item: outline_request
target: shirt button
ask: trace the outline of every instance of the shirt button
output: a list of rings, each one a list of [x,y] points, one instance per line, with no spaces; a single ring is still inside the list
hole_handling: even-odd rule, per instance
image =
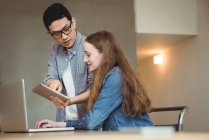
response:
[[[65,59],[66,63],[68,60],[69,59]]]

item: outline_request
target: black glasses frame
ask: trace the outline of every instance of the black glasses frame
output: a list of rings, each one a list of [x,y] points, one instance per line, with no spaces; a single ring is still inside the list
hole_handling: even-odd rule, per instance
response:
[[[55,39],[57,39],[61,38],[63,34],[68,35],[72,32],[72,31],[71,27],[72,23],[71,21],[70,25],[65,25],[62,30],[58,31],[53,32],[55,33],[49,32]]]

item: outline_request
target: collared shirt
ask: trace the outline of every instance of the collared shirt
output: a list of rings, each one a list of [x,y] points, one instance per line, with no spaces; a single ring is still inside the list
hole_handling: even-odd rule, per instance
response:
[[[122,95],[121,88],[122,90],[121,83],[121,71],[119,67],[114,67],[113,69],[108,72],[103,81],[103,84],[98,97],[94,105],[93,106],[86,115],[85,117],[81,118],[78,120],[68,120],[66,121],[67,125],[67,127],[74,127],[78,129],[97,129],[101,127],[102,124],[103,126],[103,130],[119,130],[123,128],[143,127],[146,126],[153,126],[153,124],[150,119],[148,114],[140,115],[137,116],[133,118],[129,118],[125,115],[122,113],[120,108],[123,100]]]
[[[78,32],[77,31],[77,35],[76,40],[72,48],[68,49],[63,47],[58,44],[54,44],[50,53],[48,61],[48,72],[45,76],[43,80],[44,84],[48,79],[56,79],[60,81],[61,81],[63,87],[62,94],[68,95],[66,93],[66,91],[63,82],[63,74],[68,65],[69,61],[71,65],[72,76],[74,80],[75,90],[75,94],[78,95],[81,93],[85,92],[89,87],[92,79],[91,80],[91,75],[88,70],[87,64],[84,61],[84,54],[83,45],[85,38],[85,37]],[[56,120],[59,121],[64,121],[65,119],[65,113],[64,109],[57,109],[57,115]],[[79,116],[83,116],[84,115],[86,111],[84,106],[86,105],[84,104],[80,104],[78,105],[77,105]]]

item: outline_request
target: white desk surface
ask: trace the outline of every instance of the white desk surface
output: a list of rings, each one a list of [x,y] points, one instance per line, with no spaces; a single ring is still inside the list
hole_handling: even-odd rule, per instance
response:
[[[185,133],[183,132],[179,133],[162,135],[158,134],[148,135],[143,135],[136,132],[115,132],[87,131],[66,131],[64,132],[52,132],[32,133],[0,133],[0,140],[29,140],[27,139],[36,140],[84,140],[209,140],[209,133]]]

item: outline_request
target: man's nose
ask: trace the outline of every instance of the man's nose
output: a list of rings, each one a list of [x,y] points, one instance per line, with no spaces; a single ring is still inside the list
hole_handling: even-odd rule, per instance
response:
[[[62,39],[66,39],[68,36],[66,34],[62,33],[61,36],[62,34]]]

